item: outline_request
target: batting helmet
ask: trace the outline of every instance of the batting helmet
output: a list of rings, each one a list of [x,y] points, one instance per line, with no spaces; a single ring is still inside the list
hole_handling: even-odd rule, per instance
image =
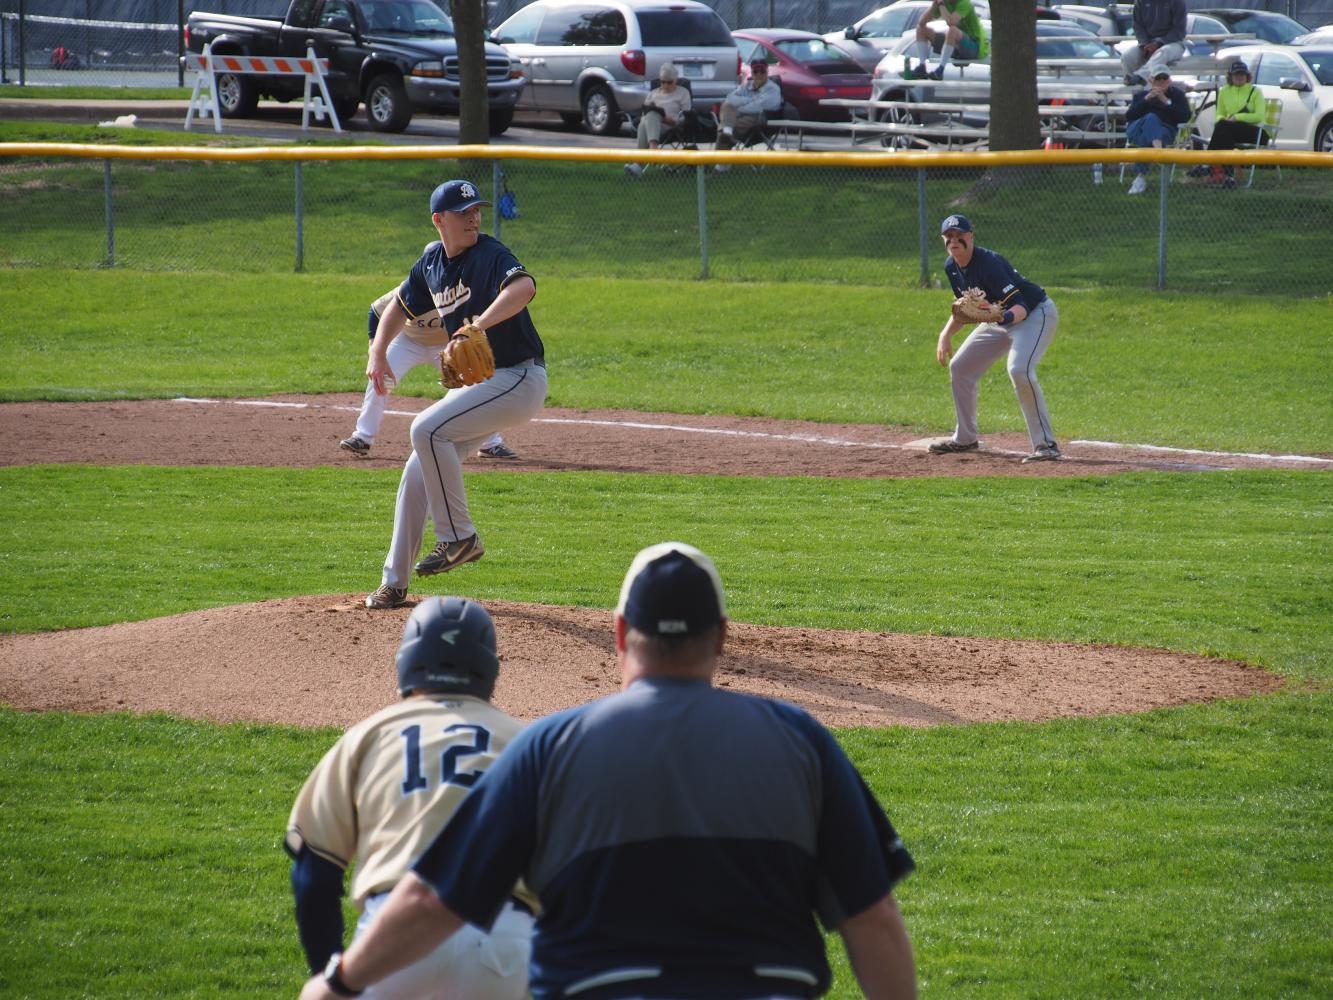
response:
[[[465,694],[489,699],[494,689],[499,669],[495,628],[490,615],[481,605],[462,597],[430,597],[420,602],[410,614],[396,658],[400,695],[405,696],[413,690]]]

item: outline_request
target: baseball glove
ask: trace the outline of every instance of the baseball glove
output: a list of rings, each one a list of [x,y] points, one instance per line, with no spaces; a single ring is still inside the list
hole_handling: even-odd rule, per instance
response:
[[[450,389],[477,384],[495,375],[495,360],[486,332],[469,322],[453,334],[445,348],[439,353],[439,361],[442,385]]]
[[[980,288],[969,288],[953,301],[952,311],[955,318],[965,323],[997,323],[1003,318],[1004,310],[1001,305],[989,302]]]

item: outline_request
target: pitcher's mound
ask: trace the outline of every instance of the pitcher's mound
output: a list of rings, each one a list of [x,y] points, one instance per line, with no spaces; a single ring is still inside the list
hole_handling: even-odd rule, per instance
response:
[[[160,712],[220,722],[248,721],[346,728],[397,698],[393,659],[410,608],[371,612],[361,605],[361,594],[293,598],[212,609],[160,619],[61,632],[0,637],[0,701],[25,710]],[[717,684],[728,689],[784,699],[799,704],[829,726],[925,725],[1125,713],[1273,691],[1282,685],[1281,678],[1235,662],[1157,650],[1104,646],[782,628],[733,623]],[[496,622],[502,666],[494,702],[525,721],[614,692],[619,684],[611,630],[611,611],[484,601]]]

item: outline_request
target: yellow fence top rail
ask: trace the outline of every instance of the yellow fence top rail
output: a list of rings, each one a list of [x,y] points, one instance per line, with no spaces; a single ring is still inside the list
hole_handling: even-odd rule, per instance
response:
[[[278,147],[138,146],[35,142],[31,143],[0,143],[0,157],[28,156],[97,159],[227,161],[326,161],[458,159],[562,161],[619,164],[630,162],[705,165],[720,163],[804,167],[898,168],[1067,164],[1118,162],[1269,164],[1296,167],[1333,167],[1333,157],[1326,153],[1264,150],[1205,151],[1112,148],[973,152],[941,151],[824,152],[763,150],[751,151],[608,149],[506,145],[329,146],[295,145]]]

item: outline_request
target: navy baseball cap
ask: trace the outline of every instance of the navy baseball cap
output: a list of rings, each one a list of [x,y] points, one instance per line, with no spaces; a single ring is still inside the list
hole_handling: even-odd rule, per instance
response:
[[[969,233],[973,231],[972,225],[966,216],[955,214],[944,219],[940,227],[941,236],[950,230],[957,230],[963,233]]]
[[[664,542],[643,549],[634,558],[623,582],[617,611],[631,627],[647,635],[667,637],[697,635],[715,627],[725,619],[725,598],[719,574],[711,558],[695,547],[679,542]]]
[[[439,185],[432,194],[430,201],[430,209],[432,214],[444,212],[457,212],[466,210],[478,205],[490,206],[492,203],[482,198],[477,188],[472,182],[460,179],[447,181]]]
[[[1250,72],[1248,66],[1243,60],[1237,59],[1231,63],[1228,71],[1228,75],[1242,73],[1249,76]]]

